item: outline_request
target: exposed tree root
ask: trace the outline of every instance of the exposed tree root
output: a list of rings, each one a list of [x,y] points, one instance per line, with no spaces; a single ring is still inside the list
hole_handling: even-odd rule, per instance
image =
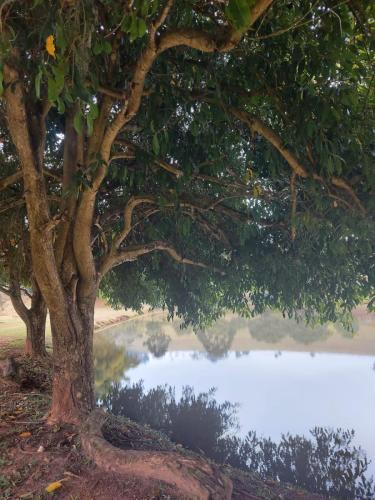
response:
[[[108,417],[103,410],[97,409],[92,412],[81,428],[81,440],[83,450],[87,457],[94,461],[97,466],[106,471],[135,476],[142,478],[159,480],[169,484],[180,490],[181,494],[189,498],[203,500],[226,500],[231,498],[233,489],[232,482],[226,475],[221,472],[217,466],[200,457],[192,455],[186,455],[177,451],[148,451],[131,449],[126,450],[115,447],[104,438],[102,429],[105,422]]]

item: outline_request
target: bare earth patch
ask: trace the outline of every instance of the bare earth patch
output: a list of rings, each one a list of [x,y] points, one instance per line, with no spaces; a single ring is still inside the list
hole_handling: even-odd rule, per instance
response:
[[[60,482],[62,486],[54,491],[53,498],[70,499],[108,499],[116,500],[153,499],[174,499],[181,498],[174,495],[173,488],[158,481],[139,480],[133,477],[125,477],[101,471],[82,455],[78,430],[73,427],[47,426],[44,421],[49,405],[49,395],[34,390],[22,391],[17,383],[0,378],[0,443],[0,499],[38,499],[51,498],[51,494],[45,490],[51,483]]]

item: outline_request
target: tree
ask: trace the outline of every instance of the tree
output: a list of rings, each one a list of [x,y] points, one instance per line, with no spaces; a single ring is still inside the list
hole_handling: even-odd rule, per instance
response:
[[[3,178],[0,182],[0,290],[9,296],[15,310],[25,324],[26,328],[25,354],[32,356],[46,356],[45,341],[45,328],[47,311],[45,303],[32,270],[30,242],[27,217],[24,204],[22,178],[22,173],[19,169],[19,164],[14,146],[8,133],[4,113],[0,118],[0,129],[1,139],[0,158],[1,170]]]
[[[24,323],[26,328],[25,354],[34,357],[43,357],[47,355],[45,344],[45,330],[47,311],[45,303],[37,283],[32,274],[32,268],[30,258],[30,246],[27,231],[23,224],[25,217],[24,211],[18,208],[10,214],[6,211],[0,215],[1,219],[0,271],[0,291],[4,293],[10,297],[13,307]]]
[[[94,406],[92,341],[95,297],[100,284],[117,299],[136,304],[148,298],[160,302],[189,321],[200,323],[218,317],[227,308],[246,314],[273,306],[292,316],[303,310],[307,318],[336,319],[370,294],[374,286],[374,272],[370,262],[374,254],[373,194],[374,186],[371,152],[374,95],[371,81],[372,62],[368,53],[373,6],[368,1],[347,3],[257,0],[202,1],[145,0],[113,2],[36,0],[31,8],[26,2],[7,1],[1,6],[2,114],[6,116],[10,138],[21,169],[31,246],[33,272],[51,315],[54,357],[54,373],[51,421],[76,422]]]

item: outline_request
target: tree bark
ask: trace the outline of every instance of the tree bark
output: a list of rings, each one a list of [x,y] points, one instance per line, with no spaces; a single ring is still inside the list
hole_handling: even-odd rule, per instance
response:
[[[69,306],[64,318],[51,312],[51,323],[54,355],[53,360],[54,367],[52,401],[51,412],[49,418],[49,423],[64,422],[77,424],[95,407],[94,385],[93,346],[94,312],[95,294],[89,303],[82,305],[73,300],[68,300]]]
[[[33,282],[33,292],[31,300],[31,307],[27,308],[22,298],[20,284],[13,276],[12,272],[11,284],[9,294],[14,309],[26,325],[26,331],[25,354],[34,357],[42,356],[43,357],[47,355],[45,347],[45,328],[47,312],[47,308],[36,282]]]
[[[41,295],[40,291],[34,289],[32,300],[32,305],[29,311],[26,326],[27,331],[25,347],[25,354],[34,357],[43,357],[47,355],[45,344],[45,330],[47,311],[46,305]]]

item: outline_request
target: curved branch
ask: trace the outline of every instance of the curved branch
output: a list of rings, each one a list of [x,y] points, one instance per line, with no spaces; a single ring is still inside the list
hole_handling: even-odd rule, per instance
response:
[[[166,50],[175,46],[184,45],[206,52],[225,51],[232,50],[241,40],[246,30],[224,29],[226,37],[222,38],[224,34],[223,30],[217,31],[217,41],[213,40],[212,36],[204,32],[194,31],[194,39],[191,30],[172,30],[161,36],[157,46],[156,38],[158,27],[165,21],[173,2],[169,0],[155,25],[150,29],[148,43],[143,53],[137,62],[130,87],[131,91],[128,99],[125,99],[121,109],[112,122],[106,129],[100,149],[100,153],[103,163],[98,169],[91,188],[87,189],[82,195],[81,202],[77,212],[76,226],[79,230],[79,237],[74,237],[78,247],[86,246],[85,254],[83,261],[87,259],[92,260],[88,250],[91,239],[90,232],[93,218],[96,194],[107,173],[110,161],[111,149],[114,142],[121,129],[136,116],[140,107],[144,91],[145,79],[157,57]],[[258,0],[252,10],[250,26],[246,27],[247,30],[265,11],[274,0]],[[82,240],[83,244],[78,244],[78,240]]]
[[[202,262],[185,258],[178,253],[174,247],[163,241],[155,241],[150,243],[142,245],[136,245],[128,247],[127,249],[114,255],[111,255],[111,258],[106,260],[106,261],[101,268],[100,275],[102,277],[112,268],[126,262],[137,260],[138,257],[156,251],[165,251],[172,259],[181,264],[185,264],[203,268],[210,269],[223,275],[226,275],[223,270],[210,266]]]
[[[0,179],[0,191],[5,189],[9,186],[21,180],[23,175],[21,170],[20,170],[4,178]]]
[[[144,203],[149,204],[154,204],[155,202],[154,197],[146,196],[132,196],[129,200],[125,207],[124,212],[124,227],[118,236],[114,241],[113,246],[114,251],[118,250],[121,244],[126,238],[130,232],[132,228],[132,217],[134,209],[139,205]]]
[[[163,12],[150,31],[148,44],[141,57],[137,62],[131,84],[131,93],[118,114],[106,131],[101,150],[102,157],[105,163],[98,173],[94,183],[94,190],[98,189],[105,175],[110,156],[111,147],[119,132],[138,112],[141,102],[144,89],[145,79],[155,60],[161,53],[171,48],[181,45],[199,50],[203,52],[223,52],[232,50],[241,40],[245,32],[268,8],[274,0],[258,0],[252,10],[250,25],[244,30],[236,30],[226,27],[217,31],[214,36],[203,31],[191,29],[177,29],[165,32],[156,43],[157,28],[165,21],[173,2],[168,0]]]
[[[289,148],[285,147],[280,136],[277,134],[261,120],[244,111],[234,108],[229,108],[230,112],[248,126],[252,133],[257,133],[262,136],[279,151],[279,152],[287,162],[295,174],[303,178],[311,177],[319,182],[323,182],[323,178],[319,175],[315,173],[310,173]],[[354,201],[357,207],[365,216],[366,210],[350,185],[344,179],[334,176],[332,176],[330,180],[332,185],[348,192]]]

